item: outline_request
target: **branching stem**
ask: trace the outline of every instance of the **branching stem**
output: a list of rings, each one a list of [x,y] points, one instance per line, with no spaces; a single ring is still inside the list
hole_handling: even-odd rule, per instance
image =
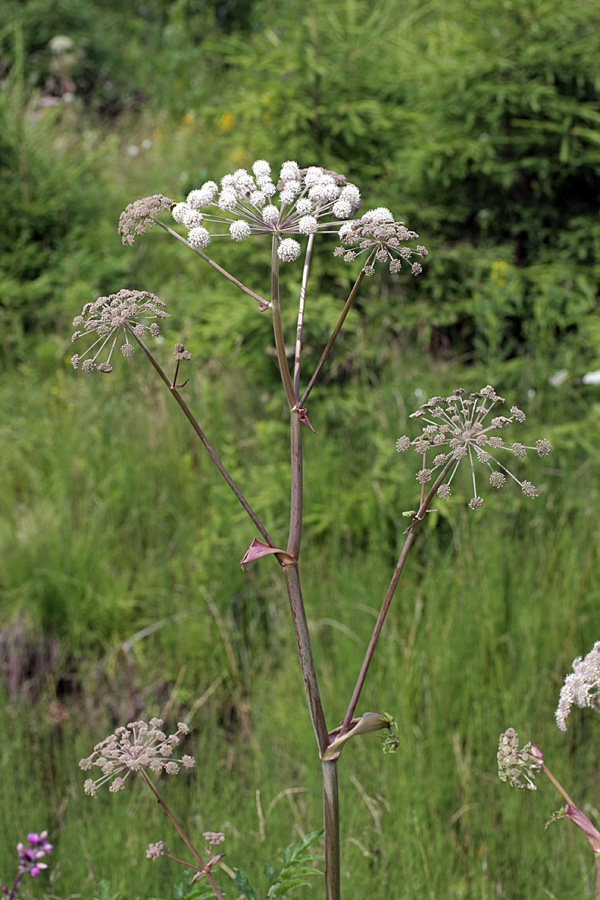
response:
[[[314,234],[311,234],[308,240],[304,263],[298,310],[296,339],[294,369],[294,396],[298,401],[299,395],[300,369],[303,327],[308,279],[314,243]]]
[[[354,690],[339,735],[341,736],[347,732],[355,711],[379,637],[405,563],[416,536],[419,527],[440,486],[453,465],[455,461],[452,457],[446,464],[426,497],[422,500],[418,510],[407,531],[407,536],[400,555],[376,622]]]
[[[185,415],[212,460],[267,544],[272,547],[276,547],[262,523],[235,483],[207,438],[181,395],[170,380],[152,353],[142,340],[133,335],[139,345],[154,368],[168,388]]]
[[[346,318],[354,302],[361,284],[365,276],[365,268],[363,267],[357,278],[345,304],[339,319],[324,349],[313,374],[301,398],[297,404],[303,407],[318,377],[334,343],[340,332]],[[369,257],[365,266],[371,265],[374,259],[376,250],[374,250]]]
[[[198,852],[182,827],[162,797],[160,793],[148,775],[146,771],[142,768],[140,772],[145,782],[152,792],[174,827],[203,872],[215,895],[220,900],[225,900],[221,891],[210,872],[206,870],[206,866],[202,857]]]
[[[548,768],[544,762],[542,762],[542,771],[558,791],[569,806],[576,808],[576,805],[562,786],[553,774]]]
[[[154,222],[165,231],[185,245],[226,278],[233,284],[249,296],[258,302],[261,310],[265,310],[270,307],[270,303],[253,291],[237,279],[199,249],[195,247],[186,239],[157,218],[154,218]]]

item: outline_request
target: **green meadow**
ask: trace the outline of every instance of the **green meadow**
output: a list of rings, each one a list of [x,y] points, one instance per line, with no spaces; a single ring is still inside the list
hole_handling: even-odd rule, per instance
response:
[[[305,429],[305,496],[302,582],[328,727],[342,720],[373,626],[419,495],[420,456],[395,453],[396,438],[419,432],[411,413],[428,397],[490,384],[528,415],[519,437],[528,446],[545,437],[554,445],[550,457],[514,460],[515,471],[540,490],[534,501],[509,484],[473,512],[467,470],[458,474],[452,497],[427,515],[401,578],[358,709],[393,714],[401,734],[397,753],[384,756],[377,734],[351,740],[339,760],[343,900],[380,896],[395,900],[577,900],[593,896],[593,854],[583,834],[569,822],[546,823],[563,801],[546,779],[534,791],[512,791],[497,778],[498,736],[510,726],[543,750],[545,762],[594,824],[599,820],[598,716],[575,709],[564,734],[553,718],[564,677],[600,636],[600,387],[583,376],[600,368],[598,312],[600,155],[597,9],[587,0],[570,12],[553,0],[431,4],[339,2],[148,2],[129,10],[98,2],[63,3],[51,22],[41,2],[3,0],[0,178],[5,218],[0,255],[0,883],[11,888],[16,872],[16,843],[45,828],[55,848],[40,879],[24,881],[21,896],[65,900],[182,898],[183,869],[166,860],[146,861],[146,846],[161,839],[181,858],[186,850],[138,778],[118,794],[86,798],[78,762],[119,725],[160,715],[169,734],[183,720],[191,731],[181,751],[195,756],[196,770],[160,779],[161,793],[193,833],[224,831],[226,856],[218,880],[228,899],[242,896],[227,872],[240,868],[266,897],[265,864],[280,865],[284,849],[322,826],[320,766],[305,698],[283,578],[273,556],[241,570],[240,562],[256,532],[142,354],[118,362],[109,378],[72,370],[71,322],[84,303],[126,287],[152,291],[167,301],[171,315],[155,352],[165,366],[180,339],[192,353],[184,396],[211,442],[274,538],[284,542],[289,520],[289,433],[268,315],[158,228],[124,248],[115,232],[120,211],[133,199],[160,192],[179,201],[192,188],[265,156],[276,168],[287,158],[344,172],[361,187],[364,207],[390,206],[431,252],[420,280],[379,272],[369,280],[308,403],[314,434]],[[336,237],[317,250],[309,292],[303,373],[311,373],[356,274],[331,254]],[[216,241],[211,255],[260,293],[269,291],[269,243],[258,239],[249,246]],[[293,334],[297,271],[282,277],[283,327]],[[47,49],[52,37],[66,34],[74,43],[62,56]],[[320,878],[288,896],[321,897]]]

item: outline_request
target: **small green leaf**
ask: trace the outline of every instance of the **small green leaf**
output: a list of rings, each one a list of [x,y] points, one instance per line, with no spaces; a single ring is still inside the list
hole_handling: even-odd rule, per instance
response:
[[[268,862],[264,864],[263,870],[265,875],[270,881],[274,880],[275,873],[273,865]]]
[[[119,896],[120,892],[117,892],[113,895],[110,894],[109,885],[108,881],[104,880],[100,880],[98,887],[98,898],[95,900],[116,900]]]
[[[258,894],[250,885],[247,877],[239,868],[236,872],[236,876],[235,881],[236,885],[243,895],[249,899],[247,900],[257,900]]]
[[[302,879],[288,879],[283,882],[278,883],[274,887],[270,889],[267,895],[268,898],[275,898],[284,896],[289,891],[294,888],[302,886],[306,886],[311,883]]]

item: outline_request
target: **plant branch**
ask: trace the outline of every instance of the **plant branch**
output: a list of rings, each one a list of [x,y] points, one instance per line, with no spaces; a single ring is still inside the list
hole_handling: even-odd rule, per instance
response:
[[[407,536],[376,622],[353,693],[339,735],[344,735],[347,731],[354,714],[379,637],[396,588],[407,558],[416,536],[419,527],[440,486],[456,461],[452,457],[446,464],[426,497],[422,499],[418,510],[407,531]]]
[[[577,809],[576,805],[562,786],[543,761],[541,767],[543,772],[559,792],[568,805]]]
[[[329,744],[329,736],[322,706],[314,662],[299,578],[298,564],[284,566],[284,573],[301,668],[309,710],[320,754],[324,753]]]
[[[184,830],[169,808],[156,787],[146,772],[143,768],[140,771],[141,776],[154,795],[157,801],[164,811],[188,849],[196,861],[200,866],[204,866],[204,861],[194,846]]]
[[[361,284],[365,276],[365,267],[363,267],[360,272],[350,293],[337,323],[322,353],[321,357],[309,382],[301,398],[298,403],[299,406],[303,407],[316,381],[336,339],[353,304]],[[376,252],[374,249],[364,266],[368,266],[372,264]]]
[[[278,239],[274,234],[272,241],[271,289],[271,306],[273,314],[273,324],[276,353],[281,376],[290,409],[296,406],[296,402],[286,356],[279,300],[279,259],[277,255]]]
[[[302,427],[299,410],[295,408],[290,411],[290,457],[291,479],[290,514],[290,526],[287,552],[296,559],[299,559],[302,525],[303,503],[303,463],[302,440]]]
[[[247,287],[199,249],[195,247],[182,236],[158,219],[153,217],[153,221],[160,227],[178,240],[190,249],[226,278],[233,284],[249,296],[258,302],[261,311],[270,308],[270,303]]]
[[[132,334],[155,370],[167,386],[197,435],[212,460],[267,544],[272,547],[276,546],[263,525],[235,483],[207,438],[189,408],[152,353],[142,340]]]
[[[202,873],[207,879],[216,897],[220,900],[225,900],[221,891],[209,870],[207,870],[205,862],[194,846],[184,830],[169,808],[156,787],[144,769],[141,769],[140,772],[145,782],[150,789],[188,849],[198,864]]]
[[[302,337],[304,317],[307,287],[314,241],[314,234],[311,234],[308,240],[304,263],[299,302],[296,339],[294,370],[294,395],[297,400],[299,396],[300,366],[302,343]]]

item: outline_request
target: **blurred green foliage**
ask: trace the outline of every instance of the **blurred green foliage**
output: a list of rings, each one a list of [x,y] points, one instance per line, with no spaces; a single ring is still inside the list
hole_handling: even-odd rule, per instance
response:
[[[461,2],[419,4],[356,0],[314,0],[310,4],[236,0],[227,3],[147,2],[127,12],[115,5],[62,1],[50,17],[44,3],[2,0],[8,24],[1,36],[8,62],[0,101],[4,136],[0,175],[8,227],[2,239],[8,281],[0,295],[8,335],[69,320],[61,284],[90,277],[97,290],[137,274],[133,254],[90,259],[90,236],[85,223],[106,221],[100,208],[118,210],[136,196],[160,191],[178,199],[205,180],[264,156],[277,163],[288,157],[338,168],[360,185],[366,206],[389,205],[419,233],[431,252],[424,276],[416,282],[395,277],[385,291],[373,284],[359,311],[365,340],[354,355],[355,363],[368,352],[372,317],[385,326],[391,342],[406,335],[427,350],[450,356],[470,354],[495,366],[510,359],[512,372],[530,371],[533,358],[536,380],[564,367],[576,375],[598,364],[597,286],[600,269],[600,227],[596,218],[600,179],[600,77],[597,70],[600,42],[597,3],[585,0],[573,8],[554,0],[502,1],[478,0],[465,10]],[[148,130],[163,163],[144,170],[146,178],[113,178],[126,147],[108,144],[89,124],[97,112],[114,120],[123,136],[133,123]],[[201,344],[226,357],[234,344],[260,364],[264,347],[253,338],[255,317],[241,309],[235,342],[223,329],[221,301],[205,304],[193,326]],[[314,294],[341,298],[352,276],[328,252],[314,274]],[[172,287],[177,275],[174,253],[166,252],[143,270],[156,278],[155,291]],[[248,254],[224,245],[214,251],[224,264],[247,265]],[[61,65],[50,41],[59,34],[73,41]],[[61,100],[61,78],[72,81],[70,105]],[[200,290],[215,290],[216,279],[202,273]],[[59,101],[55,112],[40,113],[41,100]],[[190,288],[180,279],[177,293],[189,296]],[[107,84],[122,98],[108,102]],[[48,312],[37,320],[30,308]]]

